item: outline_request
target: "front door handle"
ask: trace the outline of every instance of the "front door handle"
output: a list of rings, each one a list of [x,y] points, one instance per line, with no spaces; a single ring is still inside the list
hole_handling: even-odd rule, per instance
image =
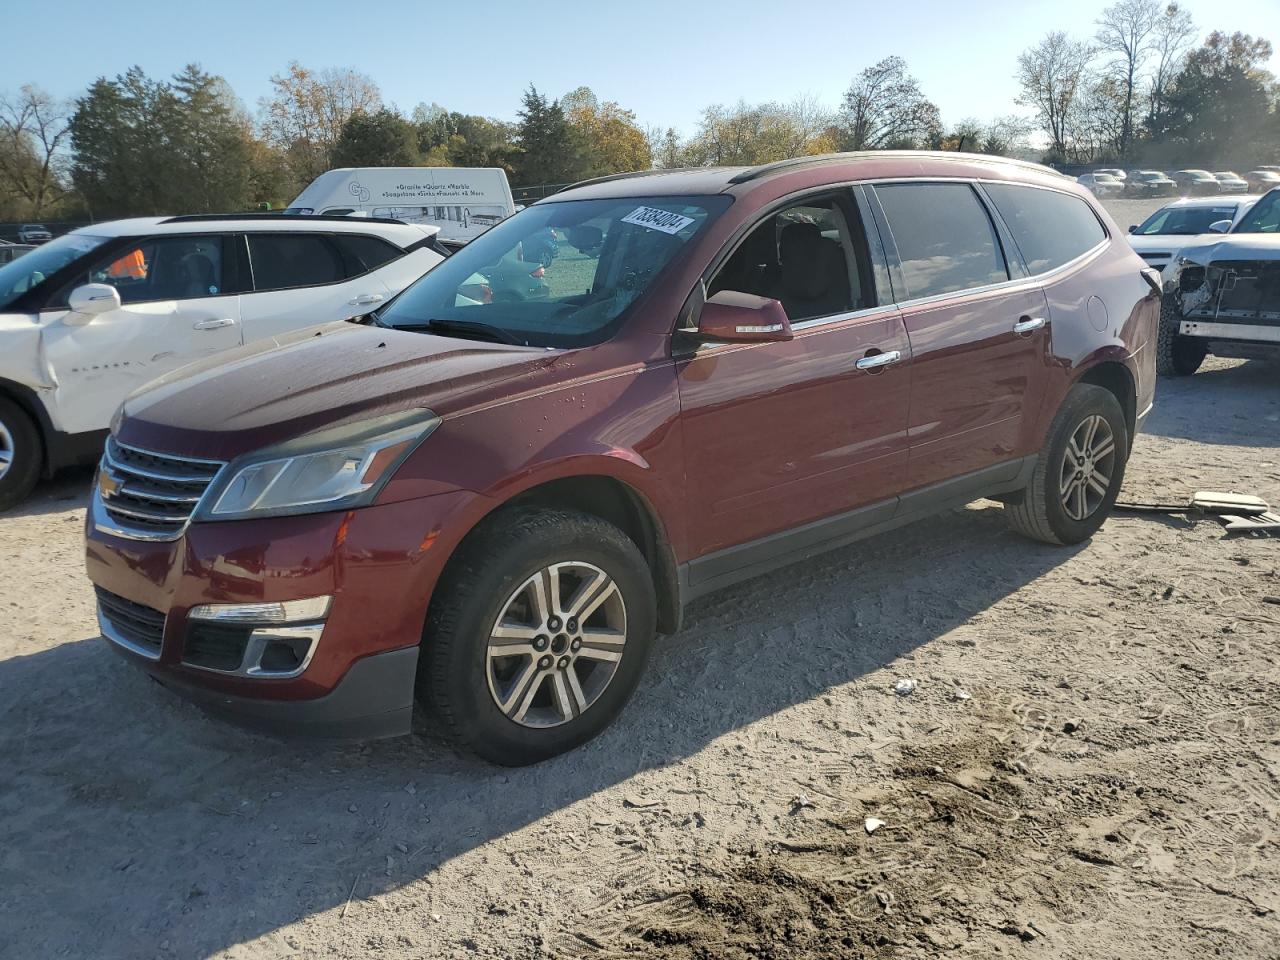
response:
[[[1020,336],[1028,336],[1035,331],[1045,326],[1047,320],[1043,317],[1035,317],[1023,316],[1013,327],[1013,331]]]
[[[363,294],[355,297],[349,301],[349,305],[356,306],[360,306],[374,304],[383,301],[384,296],[380,294]]]
[[[895,350],[870,354],[861,358],[856,361],[856,367],[860,370],[874,370],[899,361],[901,357],[900,351]]]
[[[234,318],[209,318],[208,319],[198,320],[193,323],[193,329],[198,330],[210,330],[233,326],[237,323]]]

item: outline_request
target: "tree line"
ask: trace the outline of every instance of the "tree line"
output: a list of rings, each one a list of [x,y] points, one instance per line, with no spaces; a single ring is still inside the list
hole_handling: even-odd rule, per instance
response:
[[[294,62],[271,78],[271,91],[251,114],[224,79],[192,64],[168,79],[151,78],[139,67],[96,81],[79,98],[63,103],[32,84],[0,97],[0,219],[75,218],[234,211],[287,202],[320,173],[335,166],[499,166],[519,185],[565,183],[594,176],[660,167],[751,164],[841,150],[924,148],[1023,156],[1053,163],[1193,163],[1222,167],[1272,162],[1280,140],[1280,86],[1264,66],[1273,51],[1269,40],[1213,31],[1197,46],[1198,30],[1187,10],[1162,0],[1120,0],[1103,12],[1090,38],[1055,30],[1018,56],[1015,74],[1020,102],[1032,116],[1008,115],[985,124],[969,117],[947,126],[902,57],[891,56],[859,71],[834,107],[808,95],[791,101],[708,105],[688,136],[670,127],[641,127],[632,111],[582,86],[554,98],[530,85],[512,121],[452,111],[436,103],[420,103],[407,114],[384,102],[374,79],[350,68],[313,69]]]

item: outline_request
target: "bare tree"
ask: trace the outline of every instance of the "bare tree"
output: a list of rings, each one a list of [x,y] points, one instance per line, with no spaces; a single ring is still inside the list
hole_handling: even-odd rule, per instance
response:
[[[69,135],[69,110],[67,105],[34,86],[22,86],[16,97],[0,97],[0,188],[28,204],[31,217],[38,217],[65,194],[61,177],[66,160],[61,150]]]
[[[1121,157],[1127,157],[1133,136],[1133,104],[1142,66],[1151,54],[1151,39],[1163,12],[1158,0],[1119,0],[1105,9],[1097,22],[1097,41],[1101,49],[1114,55],[1113,67],[1120,82],[1123,99],[1120,136],[1117,146]]]
[[[1194,41],[1197,31],[1191,13],[1174,2],[1166,6],[1157,20],[1151,37],[1151,47],[1155,61],[1151,77],[1149,112],[1149,126],[1157,129],[1166,111],[1169,88],[1173,79],[1180,70],[1186,55]]]
[[[844,148],[853,150],[876,149],[900,146],[914,146],[933,135],[941,127],[939,109],[924,96],[916,80],[908,73],[906,62],[901,57],[891,56],[864,70],[858,75],[845,93],[840,116]]]
[[[1073,40],[1063,31],[1050,31],[1040,43],[1019,55],[1016,77],[1021,87],[1019,103],[1036,109],[1040,126],[1050,138],[1052,150],[1061,155],[1066,156],[1068,119],[1073,103],[1079,91],[1082,77],[1092,56],[1092,50],[1087,43]]]

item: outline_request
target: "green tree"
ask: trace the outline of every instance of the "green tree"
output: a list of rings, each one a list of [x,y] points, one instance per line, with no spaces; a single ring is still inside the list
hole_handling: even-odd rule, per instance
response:
[[[578,142],[584,145],[586,176],[594,176],[648,169],[652,165],[653,157],[647,137],[637,124],[634,113],[611,101],[601,103],[588,87],[582,86],[565,95],[560,102],[570,126],[576,131]]]
[[[564,109],[558,100],[549,100],[531,85],[522,97],[522,108],[518,114],[516,144],[520,152],[515,161],[515,174],[519,185],[532,185],[569,182],[582,178],[589,165],[580,137],[568,120]]]
[[[334,167],[412,166],[421,162],[418,139],[418,132],[412,124],[397,113],[384,108],[374,113],[357,113],[347,120],[332,151],[331,162]]]
[[[265,139],[284,155],[296,180],[305,185],[332,167],[331,154],[348,120],[360,113],[373,113],[381,107],[381,94],[376,84],[368,76],[349,68],[309,69],[293,60],[285,73],[271,76],[273,95],[260,101],[262,130]]]
[[[14,97],[0,96],[0,199],[8,199],[14,211],[33,218],[42,217],[51,205],[56,204],[66,192],[62,148],[69,135],[66,106],[38,88],[26,84]]]

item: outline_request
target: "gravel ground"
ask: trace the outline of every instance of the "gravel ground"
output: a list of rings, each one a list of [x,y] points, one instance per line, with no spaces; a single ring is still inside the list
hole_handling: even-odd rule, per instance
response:
[[[1088,545],[1056,550],[1007,533],[999,506],[984,501],[700,601],[680,635],[661,639],[636,697],[615,727],[581,750],[530,769],[502,770],[456,754],[426,727],[403,740],[339,747],[273,740],[221,724],[147,680],[98,640],[80,555],[86,472],[43,486],[34,500],[0,521],[0,958],[373,957],[794,958],[1034,955],[1057,958],[1280,957],[1280,540],[1228,538],[1214,520],[1116,515]],[[1125,499],[1181,501],[1200,488],[1256,493],[1280,504],[1280,378],[1274,365],[1211,360],[1195,378],[1161,382],[1156,407],[1130,463]],[[895,695],[896,681],[917,680],[914,693]]]

